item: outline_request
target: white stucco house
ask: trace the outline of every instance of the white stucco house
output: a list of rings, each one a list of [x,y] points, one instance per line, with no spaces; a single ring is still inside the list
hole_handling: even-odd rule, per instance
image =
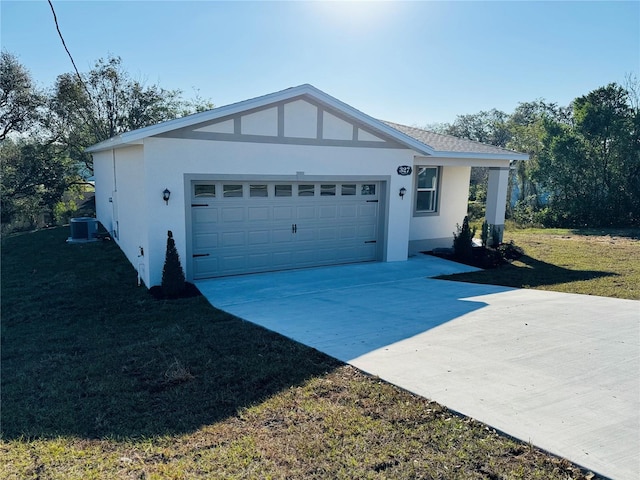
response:
[[[97,217],[137,270],[147,287],[161,283],[168,229],[172,231],[188,280],[231,275],[364,261],[403,261],[415,252],[452,245],[452,233],[466,214],[470,167],[479,166],[490,167],[487,206],[487,221],[503,226],[510,161],[528,159],[527,155],[488,145],[377,120],[308,84],[300,86],[118,135],[89,148],[94,160]]]

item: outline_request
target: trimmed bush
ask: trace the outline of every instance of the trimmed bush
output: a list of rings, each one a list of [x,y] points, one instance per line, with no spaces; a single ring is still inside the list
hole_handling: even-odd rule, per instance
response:
[[[457,228],[457,233],[453,233],[454,237],[453,246],[454,252],[454,256],[460,260],[467,262],[472,260],[473,256],[473,239],[476,232],[476,228],[471,229],[469,225],[469,220],[468,216],[465,216],[463,221],[462,228],[458,223]]]
[[[163,268],[161,288],[165,298],[176,298],[182,295],[185,290],[186,286],[185,278],[173,237],[172,232],[168,231],[167,245],[166,252],[165,263]]]

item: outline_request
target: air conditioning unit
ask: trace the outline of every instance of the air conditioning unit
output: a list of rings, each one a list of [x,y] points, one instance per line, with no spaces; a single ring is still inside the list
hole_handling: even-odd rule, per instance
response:
[[[81,217],[77,218],[72,218],[70,221],[71,236],[67,239],[67,243],[84,243],[97,241],[97,232],[98,228],[96,219],[91,217]]]

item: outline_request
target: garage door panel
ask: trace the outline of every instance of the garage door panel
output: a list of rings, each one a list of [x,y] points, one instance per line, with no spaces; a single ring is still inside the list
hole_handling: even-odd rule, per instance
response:
[[[227,207],[222,209],[222,221],[226,223],[227,222],[240,222],[245,220],[245,207]]]
[[[267,230],[263,230],[259,231],[249,231],[247,236],[249,245],[266,245],[270,244],[270,232]]]
[[[218,222],[218,208],[203,208],[199,207],[193,210],[193,222],[196,227],[201,227],[209,223],[214,223],[214,224]]]
[[[357,217],[357,211],[358,213],[357,205],[343,205],[345,206],[340,206],[339,216],[344,219],[345,218],[352,219]]]
[[[318,264],[316,259],[318,248],[309,248],[307,249],[302,249],[292,252],[293,263],[298,266],[312,266]]]
[[[364,238],[369,239],[371,240],[376,238],[376,231],[377,229],[375,225],[359,225],[357,228],[357,238]]]
[[[220,266],[222,271],[242,271],[246,270],[246,255],[229,255],[220,257]]]
[[[291,227],[283,229],[275,229],[271,231],[272,242],[276,244],[283,243],[290,243],[294,240],[292,231]]]
[[[332,263],[338,260],[335,249],[331,248],[321,248],[317,250],[317,258],[319,263]]]
[[[248,268],[253,270],[257,269],[261,269],[265,268],[269,266],[271,262],[271,255],[267,253],[260,253],[256,254],[252,254],[248,255]]]
[[[294,239],[296,243],[300,243],[313,242],[317,239],[316,230],[315,228],[308,228],[299,226],[296,231],[294,235]]]
[[[316,210],[315,206],[298,206],[296,210],[296,218],[298,221],[309,220],[314,220],[316,217]]]
[[[370,204],[360,205],[358,209],[358,216],[361,218],[370,218],[377,217],[377,212],[378,210],[377,203],[368,203]]]
[[[356,226],[351,225],[353,226],[344,226],[340,228],[340,239],[345,240],[352,240],[356,238],[357,229]]]
[[[317,216],[321,219],[333,219],[337,217],[337,207],[336,205],[333,205],[329,206],[321,206],[319,209],[319,216]]]
[[[294,206],[277,206],[273,208],[273,218],[276,220],[294,220]]]
[[[218,272],[219,268],[219,263],[216,257],[211,258],[205,257],[207,258],[196,258],[193,263],[194,267],[194,275],[198,278],[205,278],[214,275]]]
[[[334,240],[338,238],[338,229],[335,227],[327,227],[323,228],[319,228],[318,231],[318,240]]]
[[[291,251],[287,251],[283,252],[274,252],[272,255],[272,262],[274,266],[282,268],[290,268],[293,264],[293,257]]]
[[[248,217],[250,221],[267,221],[270,217],[269,212],[270,214],[271,207],[265,206],[263,207],[248,207]]]
[[[245,231],[237,231],[235,232],[226,232],[221,235],[221,247],[234,247],[243,246],[246,244],[245,235]]]
[[[212,233],[210,234],[195,234],[195,240],[194,245],[196,250],[200,250],[216,248],[218,247],[218,233]]]

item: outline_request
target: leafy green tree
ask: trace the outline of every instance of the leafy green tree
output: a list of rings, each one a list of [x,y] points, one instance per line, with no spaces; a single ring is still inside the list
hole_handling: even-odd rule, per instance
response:
[[[458,115],[455,121],[445,129],[445,133],[461,138],[464,138],[483,143],[502,147],[506,146],[511,136],[507,123],[509,117],[506,113],[495,109],[488,111],[481,111],[475,114]]]
[[[181,90],[168,90],[156,85],[146,85],[135,79],[124,69],[121,58],[116,56],[110,56],[106,59],[99,59],[91,70],[80,76],[68,73],[61,75],[57,78],[50,104],[50,109],[53,114],[48,120],[48,127],[66,146],[71,157],[86,169],[86,175],[91,175],[93,168],[91,156],[85,153],[84,148],[124,132],[152,125],[199,111],[213,108],[213,104],[199,97],[189,101],[183,100]]]
[[[51,212],[66,190],[73,181],[74,175],[74,169],[71,160],[60,155],[53,144],[40,143],[29,140],[14,140],[7,138],[0,145],[0,172],[2,179],[0,186],[1,218],[3,226],[19,220],[28,228],[36,225],[38,216],[42,211]]]
[[[44,95],[36,89],[29,73],[19,62],[15,56],[4,50],[0,54],[0,141],[3,141],[10,132],[20,133],[26,131],[38,121],[40,114],[40,110],[44,103]]]
[[[539,155],[544,147],[543,141],[545,134],[544,123],[545,119],[551,119],[563,123],[569,123],[569,110],[561,108],[555,103],[549,103],[542,99],[536,101],[520,103],[509,117],[507,124],[511,137],[506,146],[510,149],[528,154],[530,158],[528,161],[517,161],[514,166],[515,176],[514,180],[517,184],[518,202],[525,202],[532,207],[536,208],[540,207],[540,200],[541,192],[538,184],[535,180],[535,173],[538,169]]]
[[[638,139],[639,113],[630,103],[628,92],[615,83],[595,90],[573,101],[570,124],[550,119],[544,121],[543,149],[540,153],[539,169],[536,173],[537,180],[551,193],[549,206],[554,223],[569,226],[617,226],[630,225],[640,221],[640,151]]]

